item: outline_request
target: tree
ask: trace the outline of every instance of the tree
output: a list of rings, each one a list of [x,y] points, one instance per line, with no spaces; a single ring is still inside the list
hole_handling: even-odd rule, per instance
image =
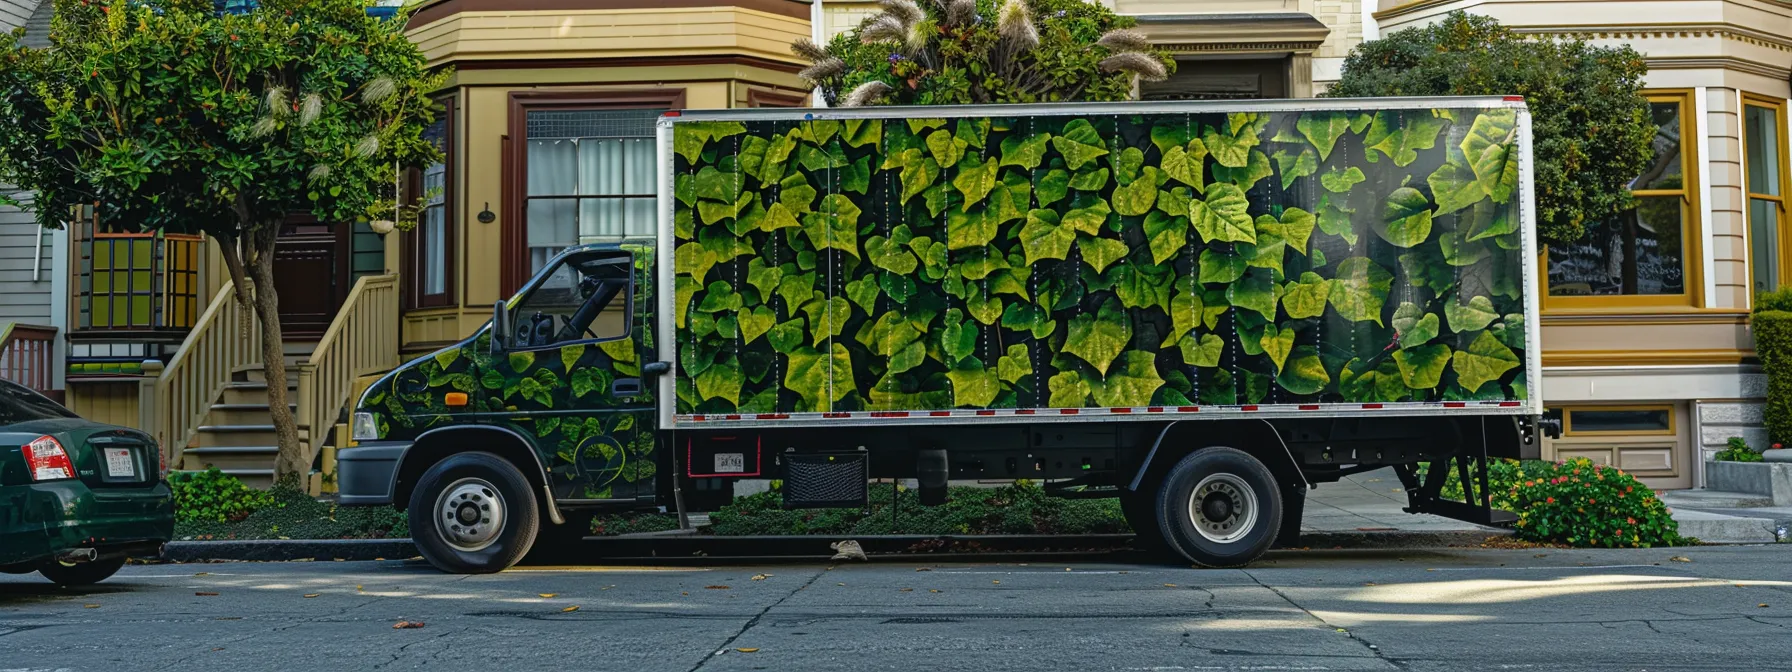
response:
[[[825,48],[803,38],[793,50],[813,63],[801,75],[821,90],[831,106],[858,106],[876,104],[927,105],[1126,100],[1132,98],[1137,80],[1163,80],[1176,64],[1165,52],[1152,48],[1143,34],[1130,29],[1135,22],[1098,4],[1076,0],[882,0],[883,11],[865,20],[858,28],[835,37]]]
[[[1523,95],[1531,112],[1539,236],[1547,242],[1564,243],[1580,238],[1588,225],[1611,217],[1635,205],[1627,185],[1646,169],[1653,155],[1649,102],[1640,92],[1646,67],[1641,56],[1629,47],[1594,47],[1577,38],[1518,35],[1493,19],[1456,11],[1434,25],[1402,30],[1356,47],[1346,59],[1340,81],[1326,93],[1333,97],[1492,95]]]
[[[239,300],[260,320],[270,410],[279,442],[275,482],[294,486],[306,470],[287,391],[273,262],[279,225],[292,213],[308,213],[327,223],[388,219],[408,226],[416,211],[397,205],[396,171],[436,159],[440,152],[420,135],[435,115],[427,95],[441,86],[447,73],[428,73],[422,53],[402,34],[403,21],[368,17],[365,0],[262,0],[257,7],[238,13],[219,13],[211,0],[57,0],[47,50],[18,47],[16,33],[0,43],[0,180],[36,193],[28,207],[44,227],[56,228],[73,205],[95,205],[103,229],[203,233],[217,242]]]

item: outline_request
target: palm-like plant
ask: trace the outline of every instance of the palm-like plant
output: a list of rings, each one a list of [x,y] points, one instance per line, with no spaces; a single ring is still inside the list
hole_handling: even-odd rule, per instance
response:
[[[1088,100],[1122,100],[1131,97],[1138,82],[1165,79],[1175,64],[1166,53],[1152,47],[1144,35],[1131,29],[1132,21],[1094,3],[1067,0],[881,0],[882,11],[823,47],[807,39],[798,40],[792,51],[812,63],[800,75],[823,92],[829,104],[850,107],[885,104],[1019,103]]]

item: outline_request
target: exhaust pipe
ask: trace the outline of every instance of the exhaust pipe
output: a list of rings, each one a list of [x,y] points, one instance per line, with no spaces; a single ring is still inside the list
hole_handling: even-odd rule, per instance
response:
[[[61,563],[68,564],[91,562],[97,559],[97,550],[93,548],[77,548],[65,551],[57,555],[56,560]]]

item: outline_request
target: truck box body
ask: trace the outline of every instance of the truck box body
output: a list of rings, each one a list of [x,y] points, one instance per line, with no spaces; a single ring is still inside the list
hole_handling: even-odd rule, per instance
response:
[[[660,298],[661,333],[674,334],[677,376],[662,379],[662,424],[682,428],[867,424],[1195,419],[1235,417],[1540,413],[1535,241],[1529,193],[1529,118],[1521,100],[1448,98],[688,112],[662,119],[661,267],[674,271]]]

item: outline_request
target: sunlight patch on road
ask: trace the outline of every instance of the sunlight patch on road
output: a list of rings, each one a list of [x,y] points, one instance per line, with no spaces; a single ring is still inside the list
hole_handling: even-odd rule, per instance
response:
[[[552,573],[556,572],[575,573],[688,573],[715,571],[715,568],[702,567],[698,568],[678,567],[611,566],[529,566],[508,568],[501,573]]]
[[[1367,602],[1393,604],[1487,604],[1523,601],[1612,592],[1694,588],[1732,587],[1739,584],[1772,587],[1792,587],[1792,582],[1778,581],[1746,581],[1650,575],[1603,574],[1587,576],[1575,576],[1543,580],[1479,579],[1418,583],[1385,584],[1351,591],[1343,599]]]

